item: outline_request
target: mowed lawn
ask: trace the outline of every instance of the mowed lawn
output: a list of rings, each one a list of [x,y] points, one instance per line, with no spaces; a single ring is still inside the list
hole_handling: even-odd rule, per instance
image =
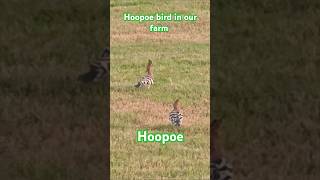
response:
[[[194,0],[182,1],[167,1],[163,2],[153,1],[124,1],[120,2],[113,0],[111,4],[111,127],[111,179],[118,179],[209,179],[209,156],[210,152],[209,138],[209,127],[210,105],[209,96],[210,87],[209,28],[210,24],[209,13],[209,1],[198,1]],[[124,22],[121,17],[124,12],[146,14],[160,12],[176,12],[197,15],[199,19],[197,22],[143,23]],[[163,132],[185,132],[185,143],[171,143],[164,145],[156,143],[137,143],[135,139],[137,129],[146,129]],[[176,98],[180,99],[185,121],[180,129],[173,128],[168,120],[168,115],[172,108],[172,103]],[[133,86],[141,76],[145,75],[146,65],[149,59],[153,60],[154,78],[154,85],[149,89],[137,89]],[[169,32],[161,33],[153,33],[148,30],[150,24],[158,25],[159,24],[169,26]]]

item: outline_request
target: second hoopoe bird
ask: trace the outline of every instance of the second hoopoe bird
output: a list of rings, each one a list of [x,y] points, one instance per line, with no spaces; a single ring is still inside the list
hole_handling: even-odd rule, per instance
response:
[[[135,86],[136,88],[140,88],[145,87],[150,88],[150,87],[153,83],[152,65],[152,61],[150,60],[149,60],[147,65],[147,69],[146,71],[147,73],[148,74],[141,78],[141,79]]]
[[[170,113],[169,116],[169,120],[174,126],[179,127],[181,126],[183,118],[183,116],[180,109],[179,99],[177,99],[173,104],[173,109]]]

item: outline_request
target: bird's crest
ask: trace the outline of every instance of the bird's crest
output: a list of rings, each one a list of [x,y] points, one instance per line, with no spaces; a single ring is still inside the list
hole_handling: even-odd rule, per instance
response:
[[[152,75],[151,66],[152,68],[152,62],[153,61],[149,60],[147,66],[147,70],[145,71],[149,74],[147,75]]]
[[[179,99],[177,99],[173,104],[174,111],[175,110],[179,110],[180,108],[179,103]]]

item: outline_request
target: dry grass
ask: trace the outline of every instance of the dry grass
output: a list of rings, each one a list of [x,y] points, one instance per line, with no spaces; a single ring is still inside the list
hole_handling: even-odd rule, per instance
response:
[[[131,43],[145,41],[159,42],[163,41],[170,42],[184,42],[205,43],[209,43],[210,31],[210,23],[209,12],[208,8],[199,10],[196,8],[200,8],[198,4],[181,4],[177,3],[175,8],[175,5],[168,6],[164,6],[153,2],[155,7],[151,10],[152,9],[140,9],[136,7],[132,8],[116,7],[112,8],[112,19],[115,21],[111,21],[111,35],[111,44],[124,43]],[[184,21],[180,22],[156,22],[136,23],[128,22],[124,23],[122,19],[123,13],[129,11],[130,9],[130,13],[138,14],[140,12],[151,12],[152,14],[156,12],[179,12],[187,14],[195,14],[199,17],[197,23]],[[169,27],[169,32],[163,33],[159,33],[149,32],[149,26],[152,24],[156,25],[159,24]],[[186,2],[193,2],[193,0],[189,0],[191,1]],[[207,3],[205,0],[203,3]],[[174,2],[169,4],[175,4]]]
[[[188,1],[169,1],[165,4],[154,1],[127,1],[123,4],[113,1],[111,11],[111,119],[111,177],[117,179],[209,179],[209,173],[209,54],[209,1],[201,1],[201,3],[194,3],[197,1],[190,0]],[[169,23],[169,33],[152,33],[146,28],[151,23],[139,23],[123,22],[121,13],[126,12],[136,13],[174,12],[193,13],[198,15],[200,20],[195,23]],[[146,129],[164,132],[174,132],[179,131],[184,133],[186,141],[182,143],[171,143],[164,145],[156,143],[135,143],[135,137],[137,129]],[[139,76],[144,75],[145,66],[148,59],[153,59],[155,83],[150,89],[135,89],[133,86]],[[176,98],[180,98],[184,117],[182,128],[178,129],[174,128],[168,120],[169,113],[172,109],[172,103]]]
[[[131,96],[121,95],[118,93],[113,93],[113,97],[111,101],[112,106],[111,107],[111,111],[118,113],[134,113],[137,115],[137,119],[140,119],[139,124],[140,124],[139,128],[154,126],[164,125],[169,123],[168,119],[168,115],[172,108],[172,104],[162,103],[156,102],[149,100],[141,99],[137,99]],[[183,104],[181,109],[184,116],[184,120],[183,125],[184,127],[201,126],[208,127],[209,125],[208,117],[210,116],[209,112],[209,104],[204,104],[198,107],[196,106],[190,106],[184,107]]]

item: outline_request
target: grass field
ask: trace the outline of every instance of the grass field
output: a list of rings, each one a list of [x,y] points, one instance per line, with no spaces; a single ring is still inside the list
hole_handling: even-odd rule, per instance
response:
[[[226,155],[233,163],[236,180],[317,180],[320,176],[320,125],[319,121],[320,99],[319,91],[320,87],[319,21],[320,5],[317,0],[303,1],[279,1],[275,0],[255,1],[227,1],[216,1],[215,8],[214,29],[213,44],[215,51],[215,75],[213,87],[217,90],[212,99],[216,104],[215,109],[217,116],[225,115],[223,130]]]
[[[209,28],[210,24],[209,13],[209,1],[200,1],[190,0],[184,1],[178,0],[161,2],[155,1],[138,1],[111,1],[111,136],[111,179],[209,179],[209,118],[210,114],[209,107],[209,77],[210,71],[209,48]],[[177,12],[198,15],[200,21],[193,23],[188,22],[172,23],[161,23],[169,26],[169,33],[155,33],[149,32],[148,28],[151,23],[139,23],[123,22],[122,17],[123,12],[138,13]],[[156,143],[139,144],[135,142],[136,129],[147,129],[165,132],[173,132],[177,131],[184,132],[186,140],[184,143],[175,143],[164,145]],[[176,98],[180,98],[184,116],[184,121],[181,129],[177,130],[172,127],[168,120],[168,115],[172,108],[172,103]],[[145,74],[145,69],[148,59],[153,60],[155,84],[149,89],[137,89],[133,87],[139,77]]]
[[[104,10],[105,5],[103,1],[84,1],[80,0],[62,1],[1,1],[0,26],[0,141],[0,179],[7,180],[17,180],[28,179],[32,180],[69,179],[83,180],[94,179],[107,179],[106,169],[105,120],[104,121],[106,102],[102,83],[88,85],[77,82],[77,76],[88,69],[88,62],[94,62],[101,52],[105,45]]]

